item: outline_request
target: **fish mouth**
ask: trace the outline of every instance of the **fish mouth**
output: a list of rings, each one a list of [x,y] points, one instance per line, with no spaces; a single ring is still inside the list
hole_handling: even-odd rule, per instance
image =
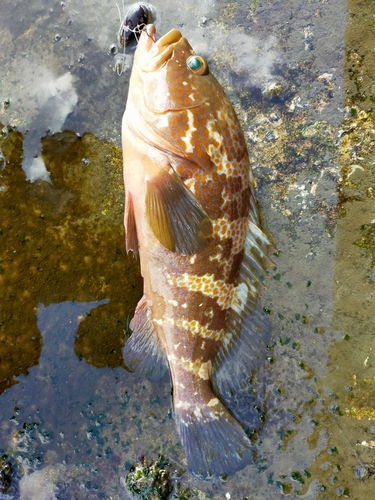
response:
[[[146,72],[151,72],[160,69],[171,57],[175,48],[183,38],[181,33],[178,30],[174,29],[162,36],[159,40],[155,41],[156,29],[153,24],[149,24],[142,33],[138,47],[144,52],[141,56],[141,60],[142,70]]]

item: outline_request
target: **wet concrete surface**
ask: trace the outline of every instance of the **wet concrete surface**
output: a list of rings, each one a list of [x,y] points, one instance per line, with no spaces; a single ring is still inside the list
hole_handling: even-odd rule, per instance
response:
[[[123,196],[120,130],[131,66],[131,49],[122,60],[122,76],[115,71],[120,56],[109,53],[111,44],[115,44],[119,23],[116,5],[111,2],[34,0],[28,3],[3,1],[0,8],[1,55],[0,120],[0,208],[0,450],[12,467],[12,486],[0,498],[49,499],[131,498],[124,481],[132,465],[145,455],[152,461],[161,453],[169,460],[175,499],[184,489],[186,498],[278,499],[283,498],[329,499],[343,497],[372,499],[375,441],[372,342],[374,327],[374,149],[373,14],[369,2],[315,1],[189,2],[189,13],[184,2],[154,2],[159,34],[177,26],[203,56],[229,95],[243,126],[258,187],[264,228],[273,239],[278,252],[261,296],[272,323],[272,337],[266,362],[265,423],[256,441],[258,456],[256,463],[225,481],[196,481],[185,469],[185,458],[172,421],[169,376],[161,380],[143,379],[129,372],[121,356],[128,325],[143,289],[137,261],[125,251],[123,223]]]

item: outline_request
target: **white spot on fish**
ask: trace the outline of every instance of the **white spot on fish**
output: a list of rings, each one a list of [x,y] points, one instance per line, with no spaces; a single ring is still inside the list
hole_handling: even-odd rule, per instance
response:
[[[194,254],[190,259],[190,263],[193,264],[195,263],[196,258],[196,254]]]
[[[196,180],[193,178],[185,180],[185,184],[195,195],[195,184]]]
[[[211,141],[208,147],[211,148],[209,153],[207,150],[208,154],[209,154],[219,149],[222,144],[223,140],[223,138],[221,134],[217,131],[217,126],[215,120],[211,120],[207,123],[206,127],[209,133],[209,137],[211,138]],[[213,146],[212,142],[217,142],[219,146],[217,148]]]
[[[174,306],[177,306],[178,304],[179,303],[175,300],[169,300],[168,303]]]
[[[212,255],[209,256],[209,260],[212,262],[216,260],[221,261],[223,259],[223,255],[221,251],[219,250],[223,247],[219,246],[218,247],[219,251],[216,254]]]
[[[187,409],[192,405],[188,402],[184,401],[179,401],[175,403],[176,408],[180,408]]]
[[[196,407],[194,411],[194,415],[196,416],[198,420],[201,419],[202,415],[201,409],[197,407]]]
[[[202,363],[198,371],[198,376],[204,380],[209,380],[210,378],[211,365],[212,365],[211,361],[209,360],[208,362]]]
[[[248,296],[248,288],[246,284],[245,283],[241,283],[235,288],[234,292],[231,306],[234,311],[238,314],[241,315],[246,305]]]
[[[206,310],[204,314],[210,319],[212,319],[214,314],[214,312],[212,308],[210,308]]]
[[[181,137],[181,140],[184,141],[185,145],[186,145],[185,150],[186,152],[191,153],[194,151],[194,147],[192,143],[192,136],[193,132],[197,130],[194,126],[194,114],[188,109],[186,110],[188,119],[187,129],[185,137]]]
[[[168,114],[162,114],[159,119],[157,123],[157,127],[160,128],[167,128],[169,127]]]
[[[219,404],[219,402],[218,398],[212,398],[208,403],[207,405],[210,407],[215,406],[218,404]]]

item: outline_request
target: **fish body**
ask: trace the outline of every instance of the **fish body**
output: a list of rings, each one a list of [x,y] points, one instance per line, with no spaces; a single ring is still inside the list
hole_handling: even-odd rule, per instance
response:
[[[257,289],[261,273],[269,266],[270,244],[258,226],[254,187],[245,140],[234,110],[220,85],[209,70],[206,61],[196,54],[178,30],[172,30],[156,42],[154,25],[147,25],[147,31],[142,33],[135,55],[122,131],[124,164],[126,249],[139,254],[145,293],[137,307],[131,326],[133,332],[124,349],[125,362],[133,369],[151,373],[168,363],[172,377],[174,416],[180,438],[186,453],[189,470],[199,477],[219,476],[232,473],[252,462],[254,449],[242,426],[251,429],[259,424],[259,414],[249,394],[248,380],[264,359],[264,345],[270,333],[259,304]]]

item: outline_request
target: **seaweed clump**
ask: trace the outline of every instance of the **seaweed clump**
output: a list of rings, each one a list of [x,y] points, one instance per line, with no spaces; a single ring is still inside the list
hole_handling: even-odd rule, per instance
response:
[[[126,487],[138,500],[167,500],[172,492],[172,487],[169,469],[167,467],[171,464],[161,454],[155,461],[150,464],[147,457],[142,457],[139,464],[134,464],[126,478]]]
[[[13,467],[11,463],[8,459],[7,455],[2,455],[0,458],[0,493],[5,493],[10,492],[11,486],[12,488],[12,483]]]

